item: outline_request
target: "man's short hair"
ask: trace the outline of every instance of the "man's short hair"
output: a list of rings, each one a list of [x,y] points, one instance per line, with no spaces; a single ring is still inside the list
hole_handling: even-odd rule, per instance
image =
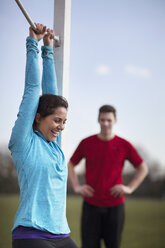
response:
[[[116,109],[111,105],[104,105],[100,107],[99,110],[99,114],[98,118],[99,118],[101,113],[105,113],[112,112],[113,113],[115,118],[116,118]]]

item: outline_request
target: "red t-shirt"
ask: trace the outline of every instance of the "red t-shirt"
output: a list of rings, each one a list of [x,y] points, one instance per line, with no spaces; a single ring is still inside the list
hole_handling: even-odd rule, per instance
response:
[[[93,197],[89,198],[85,197],[84,199],[89,203],[96,206],[105,207],[115,206],[124,202],[124,196],[118,197],[116,198],[111,195],[110,192],[111,187],[117,184],[123,184],[122,176],[122,172],[125,160],[130,161],[133,165],[135,167],[139,166],[143,161],[133,146],[129,142],[124,139],[117,136],[110,140],[106,141],[99,139],[97,135],[93,135],[82,140],[77,148],[74,153],[70,160],[75,166],[79,163],[82,158],[86,158],[86,167],[85,178],[86,184],[90,185],[95,191]]]

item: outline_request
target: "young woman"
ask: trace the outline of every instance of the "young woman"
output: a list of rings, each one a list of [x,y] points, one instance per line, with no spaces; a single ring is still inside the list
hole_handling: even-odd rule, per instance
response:
[[[76,244],[72,241],[69,235],[70,230],[67,223],[66,214],[66,197],[67,167],[63,153],[58,144],[58,134],[64,129],[67,116],[68,103],[62,96],[58,96],[53,56],[52,40],[54,36],[53,30],[48,29],[41,24],[36,24],[37,30],[35,33],[30,27],[29,36],[26,41],[27,53],[25,84],[25,88],[17,119],[13,129],[9,144],[9,148],[11,152],[17,172],[20,189],[20,200],[19,207],[17,211],[12,232],[13,248],[49,248],[57,247],[77,248]],[[39,98],[40,90],[40,76],[38,62],[38,42],[43,39],[44,45],[42,48],[43,68],[42,83],[42,96]]]

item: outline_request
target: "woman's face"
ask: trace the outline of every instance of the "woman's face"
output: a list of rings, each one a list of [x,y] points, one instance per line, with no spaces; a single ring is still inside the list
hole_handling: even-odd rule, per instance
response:
[[[53,114],[47,116],[43,118],[41,117],[39,113],[36,114],[36,118],[35,118],[37,125],[37,130],[40,131],[47,141],[51,142],[55,141],[59,133],[60,132],[65,128],[65,124],[67,119],[67,112],[66,108],[62,107],[59,107],[55,109]]]

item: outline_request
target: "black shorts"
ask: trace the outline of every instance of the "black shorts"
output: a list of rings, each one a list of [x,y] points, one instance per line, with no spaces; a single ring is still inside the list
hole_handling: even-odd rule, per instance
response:
[[[17,239],[12,241],[12,248],[78,248],[78,247],[70,237],[65,237],[67,238],[51,239]]]
[[[82,211],[81,228],[82,248],[100,248],[101,240],[103,238],[106,248],[119,248],[120,246],[122,230],[123,230],[125,214],[124,204],[121,204],[114,207],[110,207],[106,208],[102,207],[97,207],[87,203],[88,202],[84,202]]]

